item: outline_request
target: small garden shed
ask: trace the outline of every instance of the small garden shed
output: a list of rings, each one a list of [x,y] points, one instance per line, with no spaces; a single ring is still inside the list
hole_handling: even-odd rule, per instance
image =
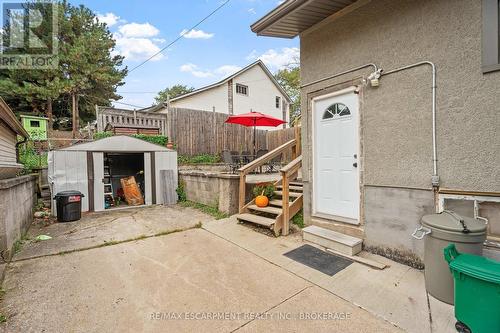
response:
[[[47,140],[48,136],[48,118],[29,115],[21,115],[21,118],[24,129],[29,133],[30,139],[34,140],[43,141]]]
[[[82,211],[100,211],[124,206],[127,202],[121,199],[123,195],[123,179],[134,177],[140,190],[145,205],[176,203],[175,191],[177,187],[177,152],[146,141],[128,136],[113,136],[91,142],[79,144],[58,150],[51,151],[48,158],[49,170],[49,179],[52,195],[62,191],[73,190],[80,191],[84,196],[82,200]]]

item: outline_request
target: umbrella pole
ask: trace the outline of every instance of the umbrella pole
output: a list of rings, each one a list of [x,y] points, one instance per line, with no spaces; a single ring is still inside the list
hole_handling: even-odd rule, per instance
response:
[[[256,153],[256,121],[254,118],[254,125],[253,142],[253,154],[255,157]]]

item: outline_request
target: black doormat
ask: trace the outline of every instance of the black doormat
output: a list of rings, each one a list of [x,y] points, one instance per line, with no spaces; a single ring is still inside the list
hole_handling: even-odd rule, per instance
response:
[[[310,245],[307,244],[284,254],[284,256],[312,268],[320,271],[325,274],[332,276],[352,264],[352,261],[342,257],[329,253],[323,251]]]

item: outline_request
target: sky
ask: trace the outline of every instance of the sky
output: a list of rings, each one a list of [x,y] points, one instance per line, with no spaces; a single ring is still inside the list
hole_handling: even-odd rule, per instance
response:
[[[158,91],[175,84],[182,84],[198,88],[217,81],[231,74],[250,63],[261,58],[273,73],[294,61],[299,55],[299,40],[264,37],[260,37],[250,31],[250,25],[259,19],[279,4],[280,0],[231,0],[228,4],[194,30],[187,31],[181,39],[158,56],[130,73],[125,79],[125,85],[118,88],[118,92],[123,98],[119,102],[134,105],[115,104],[116,107],[132,109],[151,106]],[[130,69],[138,65],[174,40],[184,31],[192,27],[221,4],[223,0],[172,0],[166,1],[138,0],[74,0],[70,2],[75,5],[83,4],[94,11],[102,22],[106,23],[116,39],[117,45],[115,51],[125,57],[124,64]]]

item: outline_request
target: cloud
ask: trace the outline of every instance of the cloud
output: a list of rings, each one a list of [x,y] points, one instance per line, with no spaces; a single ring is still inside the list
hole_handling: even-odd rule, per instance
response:
[[[119,27],[118,30],[122,36],[127,38],[148,37],[153,37],[158,35],[160,31],[152,25],[148,23],[128,23],[130,24],[125,24]]]
[[[134,23],[124,24],[118,27],[118,31],[113,34],[116,41],[116,45],[115,54],[120,54],[130,61],[141,61],[149,58],[160,51],[161,49],[159,45],[165,42],[165,40],[161,38],[155,37],[160,33],[159,29],[148,23]],[[150,60],[157,61],[166,57],[160,53]]]
[[[196,65],[192,63],[186,63],[180,67],[181,72],[189,73],[196,77],[200,78],[217,77],[226,77],[242,69],[240,66],[232,65],[223,65],[215,69],[211,70],[205,69],[201,69]]]
[[[120,17],[114,14],[114,13],[108,12],[110,13],[102,14],[98,14],[97,17],[99,21],[99,22],[107,24],[108,27],[114,26],[116,24],[120,21]]]
[[[259,55],[259,53],[254,49],[246,58],[247,60],[252,61],[259,59],[261,60],[273,71],[279,70],[287,67],[293,64],[299,64],[300,54],[299,48],[294,47],[290,48],[286,47],[280,50],[274,49],[270,49]]]
[[[184,37],[184,38],[193,39],[209,39],[213,37],[214,35],[213,33],[209,33],[202,31],[204,30],[198,30],[194,29],[187,31],[189,30],[185,29],[181,31],[180,35]]]
[[[147,59],[155,54],[160,51],[160,47],[154,43],[151,39],[145,38],[133,38],[125,37],[118,33],[114,35],[116,42],[116,48],[115,52],[123,56],[128,60],[133,61],[139,61]],[[162,54],[159,54],[150,60],[157,61],[166,57]]]
[[[215,73],[225,77],[233,74],[241,70],[241,68],[240,66],[232,65],[224,65],[219,67],[214,71]]]
[[[210,71],[206,71],[200,70],[198,66],[194,64],[190,63],[189,63],[182,65],[180,68],[181,72],[187,72],[198,78],[205,78],[213,76],[213,75]]]
[[[255,15],[256,13],[256,12],[255,8],[250,8],[249,10],[248,8],[248,13]]]

